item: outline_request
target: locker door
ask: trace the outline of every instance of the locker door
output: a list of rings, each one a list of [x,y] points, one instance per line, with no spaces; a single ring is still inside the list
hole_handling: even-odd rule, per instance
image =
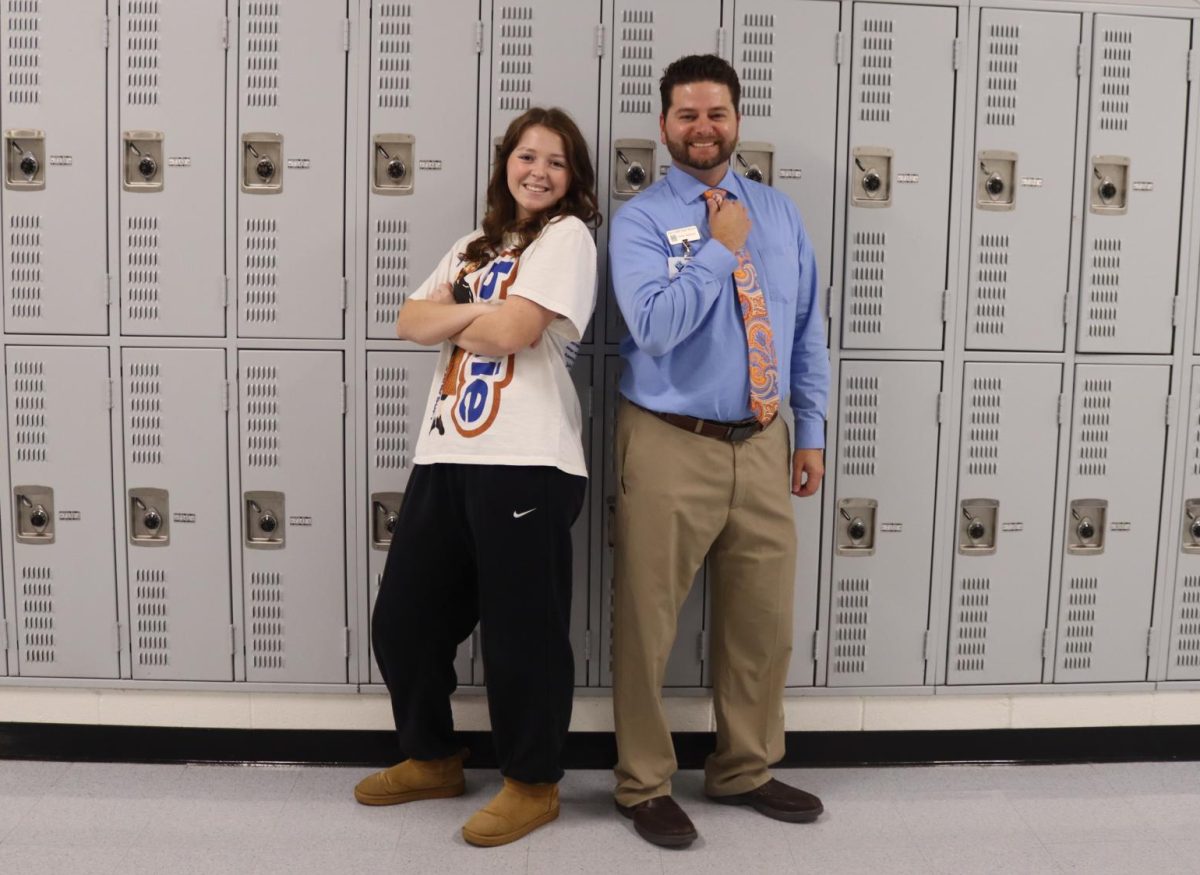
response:
[[[384,570],[391,538],[390,522],[392,514],[397,513],[411,473],[417,439],[426,425],[425,414],[428,396],[435,376],[438,353],[427,352],[368,352],[368,444],[366,448],[368,463],[368,528],[366,532],[369,576],[369,605],[373,608]],[[460,645],[454,668],[461,684],[471,684],[473,642],[469,639]],[[370,678],[372,683],[383,683],[372,651]]]
[[[5,307],[5,330],[10,333],[65,334],[107,334],[106,121],[106,51],[103,40],[106,11],[104,0],[25,0],[10,3],[0,26],[8,50],[0,56],[0,75],[3,79],[4,187],[2,194]]]
[[[969,195],[972,204],[967,319],[967,349],[1062,351],[1072,223],[1075,135],[1079,89],[1077,66],[1081,22],[1078,14],[1030,12],[986,9],[981,13],[975,127],[975,184]]]
[[[589,627],[589,606],[591,538],[591,481],[590,477],[580,513],[572,528],[572,557],[574,586],[572,596],[570,634],[575,660],[575,684],[580,687],[588,685],[588,651],[586,638]],[[580,401],[584,456],[590,473],[595,469],[592,453],[592,418],[594,414],[593,377],[593,359],[591,355],[579,355],[570,370]]]
[[[1078,365],[1076,370],[1071,465],[1067,498],[1066,541],[1058,621],[1056,682],[1145,680],[1159,528],[1166,423],[1164,415],[1169,388],[1170,366]]]
[[[856,2],[853,31],[846,286],[844,294],[843,347],[858,349],[940,349],[943,341],[943,293],[946,288],[955,74],[956,9]]]
[[[616,417],[619,400],[618,386],[623,364],[618,356],[607,356],[604,369],[605,391],[606,437],[603,449],[603,478],[605,515],[602,563],[603,587],[600,619],[601,655],[600,686],[612,686],[613,564],[616,492],[617,488],[614,456]],[[703,645],[705,572],[702,566],[680,612],[675,643],[666,667],[664,683],[665,687],[699,687],[702,682],[703,661],[707,658]]]
[[[948,684],[1039,683],[1043,675],[1042,638],[1046,624],[1058,440],[1058,408],[1062,368],[1057,364],[967,363],[964,367],[962,422],[955,521],[955,550],[949,626]]]
[[[242,561],[244,578],[247,680],[346,683],[347,642],[344,543],[344,431],[342,358],[340,352],[314,351],[293,352],[241,351],[239,356],[242,486]]]
[[[233,680],[232,631],[227,483],[228,479],[225,351],[221,350],[157,349],[125,349],[122,355],[125,461],[125,524],[119,530],[124,534],[128,559],[133,675],[137,679],[202,680]]]
[[[1175,519],[1180,519],[1178,555],[1170,629],[1171,638],[1167,676],[1168,680],[1188,680],[1200,678],[1200,523],[1200,442],[1200,368],[1192,367],[1190,414],[1185,427],[1188,443],[1183,479],[1183,492]]]
[[[612,83],[610,114],[609,170],[607,216],[610,220],[623,203],[664,175],[672,160],[660,139],[661,96],[657,85],[667,65],[682,56],[716,51],[721,7],[717,0],[698,0],[689,4],[687,16],[679,16],[677,7],[668,0],[616,0],[612,27],[613,37]],[[609,344],[617,343],[628,333],[615,298],[609,293],[605,308],[605,338]],[[607,264],[601,274],[607,277]]]
[[[820,574],[823,489],[815,495],[801,499],[793,497],[792,501],[798,547],[794,599],[793,649],[787,679],[787,686],[813,686],[816,655],[813,642],[818,620]]]
[[[818,276],[825,287],[829,285],[833,239],[833,207],[837,121],[838,68],[836,54],[828,48],[835,44],[840,25],[839,5],[832,2],[796,2],[792,0],[737,0],[732,20],[733,62],[741,84],[741,148],[735,157],[735,169],[754,178],[751,170],[757,165],[763,181],[788,195],[798,205],[817,257]],[[768,157],[766,166],[755,164],[764,154]],[[793,83],[805,83],[803,88],[793,87]]]
[[[113,534],[109,361],[107,349],[82,347],[12,347],[7,348],[9,462],[12,486],[13,550],[15,577],[18,667],[20,675],[40,677],[117,677],[119,669]]]
[[[424,280],[450,245],[474,226],[476,104],[479,86],[479,57],[475,45],[480,0],[455,0],[435,4],[373,0],[371,25],[370,136],[366,179],[368,212],[367,229],[368,337],[394,339],[396,316],[408,292]]]
[[[118,144],[120,183],[120,283],[122,332],[127,335],[222,336],[225,328],[224,175],[226,51],[221,37],[226,14],[224,0],[169,4],[148,0],[122,0],[120,11],[120,140]]]
[[[240,16],[238,162],[235,171],[238,183],[238,269],[239,336],[248,337],[342,338],[343,334],[344,286],[343,259],[347,13],[345,0],[316,3],[284,3],[268,0],[242,0]]]
[[[1172,351],[1173,313],[1177,270],[1188,93],[1189,21],[1122,16],[1096,15],[1094,23],[1088,153],[1090,165],[1084,169],[1088,186],[1079,305],[1078,349],[1083,352],[1166,353]]]
[[[842,367],[835,537],[829,631],[829,686],[917,685],[923,682],[926,654],[937,455],[940,366],[937,362],[845,361]]]

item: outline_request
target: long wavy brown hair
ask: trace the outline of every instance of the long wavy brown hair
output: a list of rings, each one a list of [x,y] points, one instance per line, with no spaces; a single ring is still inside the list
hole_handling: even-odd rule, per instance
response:
[[[505,235],[515,234],[518,239],[514,249],[518,255],[534,241],[549,222],[561,216],[575,216],[594,229],[602,221],[595,193],[595,174],[586,143],[578,127],[566,112],[558,108],[533,107],[511,122],[501,143],[487,191],[487,209],[482,221],[483,235],[470,242],[459,259],[479,266],[502,252]],[[506,168],[509,158],[516,148],[526,130],[534,126],[541,126],[558,134],[563,141],[569,177],[567,192],[556,204],[523,220],[517,219],[517,205],[508,185]]]

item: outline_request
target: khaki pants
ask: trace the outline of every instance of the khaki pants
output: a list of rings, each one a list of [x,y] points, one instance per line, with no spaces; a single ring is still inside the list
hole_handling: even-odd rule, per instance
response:
[[[615,530],[613,707],[618,748],[616,801],[627,806],[671,792],[670,778],[678,766],[660,696],[665,667],[676,636],[678,614],[706,554],[710,561],[712,681],[718,737],[716,750],[705,763],[705,792],[717,796],[748,792],[769,780],[768,765],[781,759],[784,751],[782,697],[791,650],[796,543],[790,491],[791,446],[786,426],[780,420],[745,442],[732,443],[689,433],[622,399],[618,415],[616,443],[618,487]]]

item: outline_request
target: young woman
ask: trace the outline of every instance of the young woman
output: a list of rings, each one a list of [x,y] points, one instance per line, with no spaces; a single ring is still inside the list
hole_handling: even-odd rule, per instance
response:
[[[428,279],[408,298],[397,319],[399,337],[442,347],[411,474],[373,614],[373,647],[390,695],[401,750],[408,759],[359,783],[354,794],[363,804],[390,804],[462,794],[464,752],[455,744],[449,698],[457,683],[453,663],[457,647],[480,621],[492,732],[504,782],[500,793],[462,827],[465,840],[484,847],[510,842],[558,816],[559,760],[571,713],[574,671],[568,628],[572,590],[570,529],[581,508],[586,485],[579,402],[568,369],[595,306],[596,252],[590,229],[600,222],[586,142],[573,122],[562,110],[533,108],[513,121],[505,135],[488,189],[488,204],[482,227],[455,243]]]

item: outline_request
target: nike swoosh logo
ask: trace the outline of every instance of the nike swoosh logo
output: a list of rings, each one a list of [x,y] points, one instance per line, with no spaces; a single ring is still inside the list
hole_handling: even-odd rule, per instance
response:
[[[537,508],[532,508],[528,510],[520,513],[513,511],[513,518],[518,519],[527,515],[533,512]]]

